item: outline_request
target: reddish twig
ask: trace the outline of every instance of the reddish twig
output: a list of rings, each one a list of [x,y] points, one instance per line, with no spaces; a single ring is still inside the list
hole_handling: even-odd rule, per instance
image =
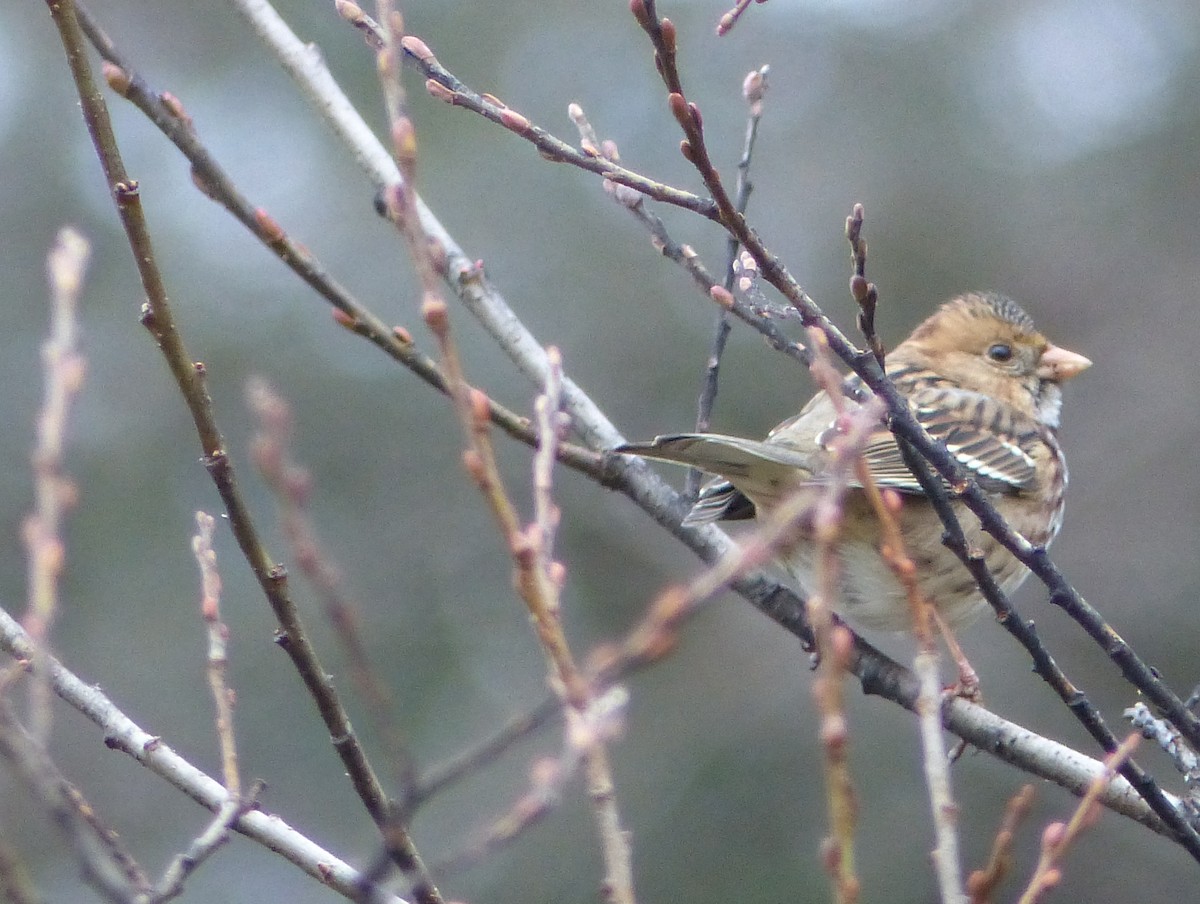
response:
[[[741,214],[745,215],[753,188],[749,175],[759,125],[763,113],[769,67],[765,66],[748,74],[743,81],[742,95],[749,108],[741,157],[738,163],[735,207]],[[723,305],[716,313],[709,355],[706,362],[700,395],[697,404],[696,433],[710,430],[712,415],[719,389],[720,366],[731,328],[728,311]],[[726,293],[732,293],[739,245],[731,236],[728,241],[723,286]],[[689,470],[685,491],[689,498],[698,494],[701,480],[701,473],[695,468]]]
[[[236,804],[241,799],[241,781],[233,723],[234,692],[227,686],[228,646],[229,632],[220,615],[221,578],[217,568],[213,539],[216,520],[210,515],[201,511],[196,513],[197,534],[193,537],[192,547],[201,575],[201,614],[207,628],[208,641],[207,654],[207,675],[216,710],[216,728],[220,747],[223,779],[230,798]]]
[[[1002,821],[995,837],[988,861],[984,867],[971,873],[967,881],[967,890],[970,897],[970,904],[990,904],[999,885],[1012,869],[1012,851],[1018,826],[1028,817],[1033,801],[1034,787],[1026,784],[1008,801]]]
[[[62,533],[62,519],[78,495],[77,487],[65,473],[64,459],[65,436],[72,404],[80,389],[84,372],[84,360],[79,352],[77,308],[90,251],[89,243],[75,229],[62,228],[46,261],[51,300],[51,324],[49,336],[41,348],[45,375],[43,402],[37,420],[35,445],[31,455],[35,497],[34,506],[23,525],[23,535],[28,557],[27,569],[28,597],[25,626],[42,651],[47,647],[51,627],[58,612],[58,581],[65,564],[65,544]],[[43,670],[39,670],[30,685],[30,732],[43,745],[49,738],[52,715],[50,689]]]
[[[861,233],[866,210],[862,204],[854,204],[851,216],[847,217],[845,233],[851,249],[852,273],[850,284],[851,294],[859,307],[858,324],[869,348],[875,356],[880,366],[884,366],[885,350],[876,330],[875,318],[878,301],[877,287],[865,279],[865,267],[867,256],[867,244]]]
[[[359,608],[346,592],[340,570],[328,553],[319,536],[309,510],[314,483],[309,471],[291,459],[292,412],[287,402],[263,379],[253,377],[246,386],[247,405],[257,417],[259,426],[250,446],[253,460],[275,496],[282,531],[298,568],[316,589],[327,617],[347,659],[356,689],[365,701],[385,744],[401,789],[400,807],[411,811],[416,793],[415,764],[407,748],[404,735],[395,719],[393,695],[371,661],[362,631]]]
[[[1062,878],[1061,863],[1070,846],[1082,833],[1098,819],[1100,813],[1097,798],[1118,772],[1121,763],[1131,756],[1139,741],[1138,734],[1131,734],[1105,760],[1103,773],[1097,776],[1080,801],[1067,823],[1055,822],[1047,826],[1043,833],[1039,861],[1025,890],[1019,899],[1018,904],[1035,904],[1050,890],[1059,884]]]
[[[395,153],[403,179],[386,194],[389,214],[405,237],[423,287],[422,315],[440,347],[443,369],[466,437],[464,464],[485,497],[513,554],[516,588],[529,609],[539,640],[550,664],[552,677],[566,708],[568,741],[580,750],[604,854],[606,894],[617,904],[633,904],[636,900],[628,838],[622,828],[605,741],[594,729],[589,715],[595,703],[592,692],[569,647],[559,616],[559,593],[566,576],[562,565],[551,559],[553,529],[559,516],[551,496],[551,473],[557,445],[568,422],[559,411],[563,377],[558,350],[547,348],[548,372],[543,396],[538,401],[539,450],[534,459],[535,521],[524,531],[501,479],[490,435],[490,406],[485,395],[467,384],[427,237],[417,212],[415,191],[416,139],[399,81],[399,47],[420,55],[423,44],[401,34],[402,22],[386,0],[379,0],[379,18],[385,27],[379,70],[387,101]]]
[[[736,0],[735,5],[728,11],[721,16],[716,30],[717,36],[723,36],[733,29],[745,11],[750,5],[752,0]],[[755,0],[753,1],[761,4],[767,2],[767,0]]]

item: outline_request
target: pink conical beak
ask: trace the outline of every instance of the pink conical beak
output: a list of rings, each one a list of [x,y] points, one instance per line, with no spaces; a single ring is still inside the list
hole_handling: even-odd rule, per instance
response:
[[[1037,373],[1040,378],[1057,382],[1061,382],[1071,379],[1091,366],[1093,362],[1089,359],[1081,355],[1050,344],[1042,354],[1038,364]]]

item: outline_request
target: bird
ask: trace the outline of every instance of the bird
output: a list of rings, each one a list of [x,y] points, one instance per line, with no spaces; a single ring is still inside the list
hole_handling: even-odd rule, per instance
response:
[[[1048,546],[1062,526],[1068,471],[1059,436],[1063,384],[1092,366],[1087,357],[1050,343],[1016,301],[994,292],[967,292],[945,302],[885,357],[885,372],[931,437],[941,442],[1014,530],[1036,546]],[[840,405],[857,406],[850,398],[843,403],[822,390],[760,441],[712,433],[677,433],[616,447],[619,453],[692,466],[715,475],[703,488],[683,523],[688,525],[765,516],[795,492],[816,494],[828,483]],[[954,553],[943,545],[943,523],[905,462],[894,437],[881,419],[869,432],[860,453],[876,485],[901,494],[900,529],[921,590],[944,624],[954,629],[975,619],[987,606],[978,585]],[[862,486],[851,481],[842,503],[843,515],[837,542],[837,597],[830,606],[857,627],[890,632],[913,631],[907,592],[880,554],[880,526]],[[983,528],[966,506],[951,494],[952,505],[971,548],[978,549],[1001,590],[1012,594],[1029,574],[1028,569]],[[779,563],[809,595],[817,591],[817,547],[810,518],[779,553]],[[859,377],[851,375],[846,384],[858,398],[871,396]]]

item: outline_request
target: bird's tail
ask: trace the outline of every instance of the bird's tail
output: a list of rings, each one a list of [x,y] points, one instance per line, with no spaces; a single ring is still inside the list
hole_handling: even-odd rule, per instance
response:
[[[810,473],[808,456],[782,445],[717,434],[682,433],[660,436],[647,443],[632,443],[615,448],[616,452],[692,466],[725,479],[707,484],[684,523],[690,525],[706,523],[718,520],[751,517],[757,500],[775,500]]]

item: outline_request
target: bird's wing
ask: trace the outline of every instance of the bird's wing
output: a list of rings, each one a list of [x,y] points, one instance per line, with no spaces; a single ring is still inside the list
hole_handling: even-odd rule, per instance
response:
[[[754,499],[776,499],[782,491],[805,480],[818,479],[831,441],[835,435],[832,406],[822,392],[797,416],[779,424],[764,442],[715,434],[684,433],[661,436],[651,442],[623,445],[615,451],[693,466],[720,476],[704,486],[684,523],[690,525],[754,517]],[[935,440],[939,440],[986,492],[1015,493],[1031,488],[1037,474],[1034,452],[1041,436],[1037,423],[996,404],[985,396],[956,388],[936,387],[917,391],[909,398],[915,417]],[[862,454],[877,484],[908,494],[922,494],[921,486],[905,463],[893,435],[882,423],[866,442]],[[829,425],[819,432],[812,430],[819,423]]]
[[[697,499],[683,520],[683,526],[693,526],[720,521],[748,520],[756,517],[756,508],[753,502],[730,481],[722,478],[716,478],[703,485],[700,489]]]
[[[776,498],[787,488],[810,474],[810,454],[782,443],[757,441],[724,435],[691,433],[660,436],[648,443],[636,443],[620,446],[614,451],[693,466],[724,478],[707,484],[684,523],[694,525],[725,519],[747,518],[753,515],[752,500],[756,498]]]
[[[933,438],[944,442],[952,456],[964,467],[985,491],[1015,493],[1029,488],[1035,480],[1036,464],[1032,452],[1039,437],[1037,426],[1030,420],[1019,418],[980,394],[957,389],[936,388],[917,392],[909,399],[915,416]],[[882,427],[866,444],[863,455],[878,484],[907,493],[921,493],[921,487],[904,462],[893,435]]]
[[[632,443],[617,447],[614,451],[689,465],[729,478],[745,477],[752,466],[756,472],[761,469],[791,475],[797,468],[807,470],[810,455],[786,445],[710,433],[681,433],[660,436],[647,443]]]

